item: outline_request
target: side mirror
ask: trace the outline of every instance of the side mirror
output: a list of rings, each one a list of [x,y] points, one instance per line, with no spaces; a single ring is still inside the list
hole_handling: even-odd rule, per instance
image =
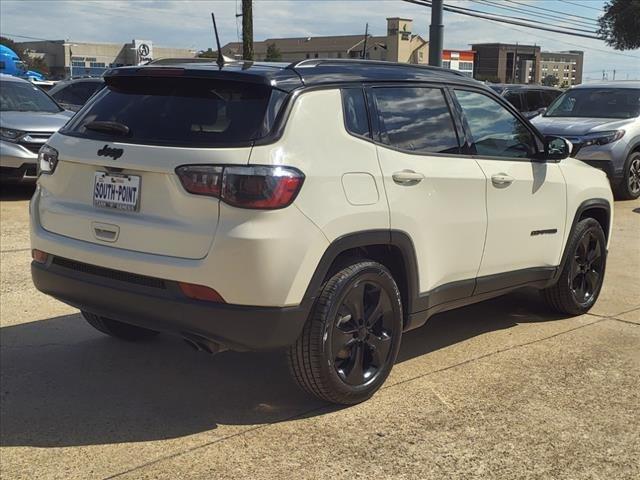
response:
[[[547,136],[545,139],[545,158],[549,160],[561,160],[566,158],[570,156],[573,147],[571,143],[567,140],[561,137]]]

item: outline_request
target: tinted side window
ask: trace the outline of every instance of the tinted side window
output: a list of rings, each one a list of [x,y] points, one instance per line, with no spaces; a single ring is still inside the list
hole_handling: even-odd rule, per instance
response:
[[[442,90],[436,88],[416,87],[385,87],[373,89],[377,107],[383,143],[405,150],[424,153],[459,153],[459,147],[454,124]]]
[[[84,81],[78,83],[74,92],[82,104],[86,103],[86,102],[95,92],[102,84],[98,82],[88,81]]]
[[[511,103],[518,111],[522,111],[522,107],[521,94],[518,92],[509,92],[505,95],[505,99]]]
[[[544,107],[548,107],[558,96],[560,92],[552,91],[548,90],[550,91],[543,91],[542,94],[544,102]]]
[[[69,84],[69,85],[54,93],[52,95],[53,98],[60,103],[78,105],[82,103],[79,97],[76,92],[76,84]]]
[[[356,135],[370,137],[370,133],[368,117],[365,101],[364,93],[361,88],[349,88],[342,90],[343,109],[346,127],[349,132]]]
[[[541,96],[541,92],[537,90],[527,90],[526,93],[527,111],[534,111],[544,107],[545,106]]]
[[[523,123],[495,100],[484,94],[470,91],[456,90],[455,95],[464,113],[473,143],[472,147],[477,155],[517,158],[524,158],[529,157],[536,153],[535,140],[533,136]]]

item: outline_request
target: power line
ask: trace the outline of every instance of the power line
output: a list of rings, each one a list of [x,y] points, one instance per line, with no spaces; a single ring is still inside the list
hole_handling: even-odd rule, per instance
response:
[[[640,56],[636,56],[613,51],[610,51],[594,47],[590,47],[561,40],[543,36],[537,33],[531,33],[521,29],[504,25],[502,25],[502,28],[505,28],[537,37],[537,38],[553,42],[562,43],[571,46],[580,48],[584,50],[591,50],[600,52],[612,55],[622,56],[635,59],[640,61]]]
[[[491,19],[496,18],[506,20],[521,20],[530,23],[524,24],[529,27],[531,22],[541,23],[537,20],[533,20],[528,18],[514,17],[509,15],[489,13],[484,11],[449,5],[445,6],[451,9],[460,10],[456,13],[471,12],[483,15],[488,15],[487,19]],[[596,32],[592,30],[585,30],[577,29],[573,26],[565,27],[567,26],[548,24],[551,27],[565,29],[571,29],[572,33],[578,31],[582,32],[595,34]],[[420,0],[426,2],[431,3],[431,0]],[[473,1],[478,1],[476,0],[470,0]]]
[[[518,1],[514,0],[502,0],[509,3],[520,5],[523,8],[535,9],[537,10],[550,12],[565,16],[569,16],[585,20],[588,20],[598,25],[598,20],[592,18],[563,12],[532,5],[523,4]]]
[[[510,20],[509,17],[490,14],[476,10],[459,7],[453,7],[446,4],[443,9],[450,12],[488,20],[496,22],[522,26],[529,28],[585,38],[600,40],[598,36],[559,30],[556,28],[550,28],[514,20]],[[431,7],[431,3],[430,0],[403,0],[406,2],[427,7]]]
[[[589,6],[583,4],[570,1],[566,0],[558,0],[564,3],[589,9],[598,11],[601,13],[603,13],[603,9]]]
[[[527,11],[519,8],[501,5],[502,4],[489,0],[470,0],[473,2],[486,6],[513,11],[541,18],[548,20],[550,16],[547,14],[536,13]],[[569,19],[562,19],[554,18],[554,20],[559,20],[566,23],[570,23],[569,27],[561,26],[559,28],[574,28],[574,25],[589,28],[589,30],[577,30],[589,33],[595,33],[594,26],[588,25],[581,21]],[[540,21],[529,18],[516,17],[508,17],[528,21]]]
[[[4,33],[4,36],[20,38],[28,39],[32,40],[43,41],[51,43],[55,43],[60,41],[55,41],[48,39],[46,39],[35,37],[21,35],[6,33]]]

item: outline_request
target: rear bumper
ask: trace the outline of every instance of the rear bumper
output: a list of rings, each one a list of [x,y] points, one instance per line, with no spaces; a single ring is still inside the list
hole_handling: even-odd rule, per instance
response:
[[[264,350],[281,348],[293,344],[300,334],[307,316],[306,308],[300,307],[264,307],[221,304],[189,299],[183,295],[175,282],[139,276],[68,261],[61,262],[50,256],[46,264],[32,263],[31,267],[33,282],[38,290],[79,309],[127,323],[188,338],[200,337],[234,350]]]

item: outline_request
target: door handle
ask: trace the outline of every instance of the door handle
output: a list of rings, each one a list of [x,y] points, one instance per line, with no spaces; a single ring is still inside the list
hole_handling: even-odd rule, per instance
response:
[[[424,175],[411,170],[404,170],[392,173],[392,178],[394,182],[400,185],[407,186],[415,185],[422,181],[424,177]]]
[[[504,173],[498,173],[500,174],[495,174],[491,176],[492,183],[496,186],[500,187],[504,187],[508,186],[515,180],[514,177]]]

